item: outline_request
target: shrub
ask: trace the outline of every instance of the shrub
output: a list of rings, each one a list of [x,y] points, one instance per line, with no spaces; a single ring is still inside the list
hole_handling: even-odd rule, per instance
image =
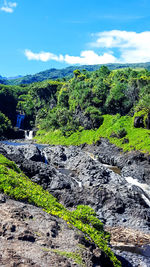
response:
[[[0,111],[0,135],[2,135],[6,133],[8,129],[9,130],[11,127],[11,123],[9,119],[2,113]]]

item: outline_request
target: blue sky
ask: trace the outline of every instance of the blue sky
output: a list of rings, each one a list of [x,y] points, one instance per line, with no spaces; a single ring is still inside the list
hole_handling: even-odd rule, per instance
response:
[[[128,0],[124,1],[116,0],[85,0],[78,0],[74,1],[64,0],[21,0],[7,1],[0,0],[0,21],[1,29],[0,52],[0,75],[8,77],[11,76],[31,74],[51,68],[63,68],[71,65],[94,64],[137,62],[146,62],[150,61],[150,0]]]

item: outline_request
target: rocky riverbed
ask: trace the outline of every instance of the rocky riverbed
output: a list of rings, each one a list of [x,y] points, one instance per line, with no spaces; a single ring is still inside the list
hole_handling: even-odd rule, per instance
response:
[[[115,252],[119,255],[124,258],[124,266],[136,266],[146,267],[150,266],[150,171],[150,156],[136,151],[125,153],[120,149],[111,144],[107,140],[103,139],[96,144],[90,146],[85,144],[78,147],[48,146],[40,146],[32,144],[20,145],[15,146],[7,143],[1,143],[0,148],[0,152],[8,158],[14,161],[31,180],[41,185],[56,197],[62,203],[68,208],[72,209],[80,204],[90,205],[96,211],[99,218],[104,224],[106,228],[112,233],[112,237],[111,244]],[[100,266],[92,263],[86,263],[86,266]],[[61,266],[56,264],[50,266]],[[66,266],[75,266],[73,265],[63,265]]]

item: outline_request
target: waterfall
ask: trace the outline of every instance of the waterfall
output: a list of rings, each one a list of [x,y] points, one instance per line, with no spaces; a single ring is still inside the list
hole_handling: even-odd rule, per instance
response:
[[[45,163],[46,164],[48,164],[48,159],[47,155],[45,151],[44,150],[42,154],[44,155]]]
[[[138,182],[138,180],[136,179],[131,178],[133,177],[125,177],[126,181],[131,184],[136,186],[142,189],[143,192],[142,197],[147,204],[148,205],[150,206],[150,186],[149,186],[146,184]]]
[[[26,129],[25,134],[25,139],[28,140],[32,140],[33,138],[33,131],[27,131]]]
[[[16,127],[20,129],[22,127],[23,129],[23,123],[25,116],[24,114],[18,114],[17,117]]]

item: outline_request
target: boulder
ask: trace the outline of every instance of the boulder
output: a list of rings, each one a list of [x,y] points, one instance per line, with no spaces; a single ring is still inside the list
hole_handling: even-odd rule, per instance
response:
[[[142,115],[143,116],[138,116],[134,118],[134,127],[136,128],[140,128],[140,127],[144,128],[144,116]]]
[[[146,120],[146,123],[147,129],[150,129],[150,114],[149,112]]]

